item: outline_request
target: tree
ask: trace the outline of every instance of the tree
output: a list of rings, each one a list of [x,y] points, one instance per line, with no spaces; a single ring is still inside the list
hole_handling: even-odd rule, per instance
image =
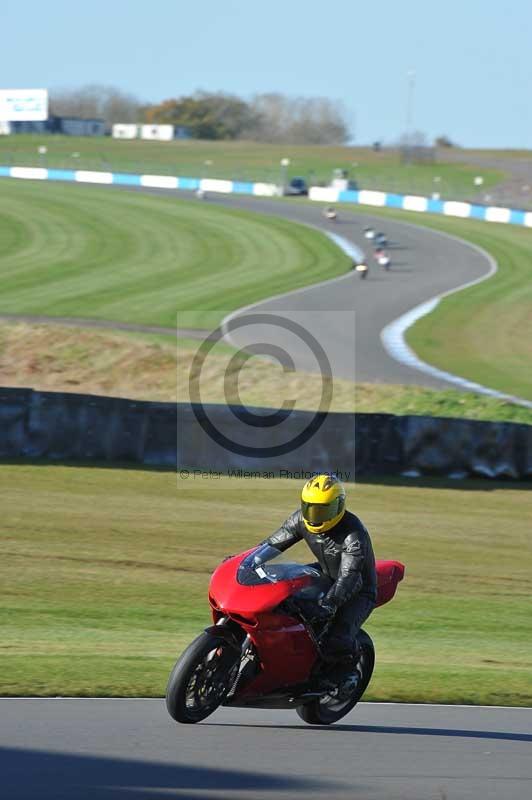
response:
[[[313,98],[298,97],[294,98],[276,93],[256,95],[252,104],[255,115],[255,124],[252,134],[259,141],[325,145],[332,144],[344,144],[350,139],[350,133],[344,110],[341,105],[323,97]]]
[[[192,137],[203,139],[235,139],[243,136],[245,132],[253,127],[254,123],[253,114],[248,103],[235,96],[222,93],[212,93],[197,91],[192,95],[164,101],[157,105],[149,107],[145,110],[146,122],[151,123],[169,123],[187,128]]]
[[[115,123],[139,122],[141,115],[141,104],[137,98],[114,87],[93,84],[74,89],[57,90],[50,95],[50,110],[52,115],[104,119],[108,127]]]
[[[193,138],[210,139],[249,139],[258,141],[309,144],[344,144],[351,138],[343,108],[327,98],[295,98],[276,93],[257,95],[249,102],[230,94],[197,91],[192,95],[167,100],[144,110],[147,123],[168,123],[186,127]]]

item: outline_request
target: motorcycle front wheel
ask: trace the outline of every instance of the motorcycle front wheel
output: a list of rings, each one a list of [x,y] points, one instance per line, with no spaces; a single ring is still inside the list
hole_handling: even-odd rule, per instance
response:
[[[347,698],[336,695],[332,692],[297,708],[298,715],[308,724],[321,725],[328,725],[337,722],[351,711],[360,700],[371,679],[375,662],[375,654],[373,642],[367,633],[361,629],[357,638],[359,645],[359,656],[353,668],[358,675],[358,680]]]
[[[177,722],[191,724],[204,720],[218,708],[227,695],[236,679],[240,662],[240,652],[229,645],[227,641],[205,632],[192,642],[177,661],[170,675],[166,692],[166,706],[171,717]]]

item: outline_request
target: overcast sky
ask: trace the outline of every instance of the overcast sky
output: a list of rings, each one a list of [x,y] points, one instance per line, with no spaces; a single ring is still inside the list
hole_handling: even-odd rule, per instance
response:
[[[0,0],[0,88],[61,88],[101,82],[132,92],[145,101],[156,101],[200,89],[227,91],[248,97],[257,92],[280,91],[291,95],[328,96],[344,102],[357,144],[394,140],[406,130],[407,73],[414,69],[413,127],[433,137],[444,132],[463,146],[532,148],[532,0],[516,0],[508,5],[487,0],[409,0],[405,2],[342,0],[157,0],[88,0],[82,4],[69,0]]]

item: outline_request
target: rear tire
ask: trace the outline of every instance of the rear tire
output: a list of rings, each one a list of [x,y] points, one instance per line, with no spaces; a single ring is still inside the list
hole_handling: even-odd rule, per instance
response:
[[[356,640],[359,642],[360,653],[356,668],[360,676],[359,682],[350,698],[343,705],[329,696],[315,700],[310,703],[300,706],[296,710],[300,718],[308,724],[317,725],[329,725],[338,721],[351,711],[359,701],[364,693],[371,679],[375,662],[375,654],[373,642],[367,633],[361,629]]]
[[[166,692],[166,706],[171,717],[177,722],[191,724],[202,721],[216,710],[224,700],[236,678],[240,661],[240,653],[225,640],[205,632],[192,642],[177,661],[170,675]]]

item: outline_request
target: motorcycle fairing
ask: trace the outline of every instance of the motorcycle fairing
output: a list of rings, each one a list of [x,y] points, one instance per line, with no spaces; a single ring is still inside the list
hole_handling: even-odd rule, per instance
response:
[[[250,638],[260,662],[260,672],[231,699],[230,705],[246,705],[246,700],[251,701],[276,693],[290,695],[296,686],[308,683],[318,658],[317,649],[304,623],[299,619],[279,611],[278,607],[288,598],[313,584],[314,578],[301,566],[302,576],[276,582],[262,581],[249,585],[238,582],[237,575],[240,565],[254,549],[225,560],[216,570],[211,578],[209,597],[215,624],[222,616],[228,616],[240,625]],[[398,584],[404,577],[404,567],[400,562],[389,560],[376,560],[378,586],[377,606],[382,605],[393,598]]]

